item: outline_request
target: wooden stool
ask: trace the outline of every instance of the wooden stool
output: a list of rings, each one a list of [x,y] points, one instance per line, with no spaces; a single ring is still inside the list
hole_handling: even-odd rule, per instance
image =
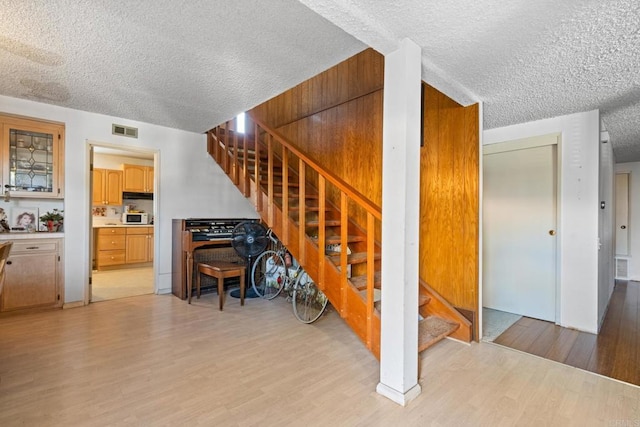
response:
[[[239,277],[240,279],[240,297],[241,305],[244,305],[245,289],[245,275],[246,267],[237,264],[221,261],[211,261],[208,263],[197,263],[197,270],[196,285],[197,299],[200,295],[201,273],[216,278],[218,283],[219,307],[221,311],[223,310],[225,291],[224,293],[224,278]],[[188,289],[188,302],[191,303],[191,289]]]

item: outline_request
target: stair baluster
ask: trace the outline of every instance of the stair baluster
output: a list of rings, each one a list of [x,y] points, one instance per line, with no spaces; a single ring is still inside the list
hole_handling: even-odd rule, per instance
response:
[[[248,114],[248,119],[254,122],[252,138],[245,134],[240,138],[232,128],[232,122],[227,122],[208,132],[208,151],[246,197],[250,197],[264,221],[269,225],[325,293],[335,308],[377,358],[380,350],[380,313],[375,296],[376,289],[380,287],[380,243],[375,238],[381,224],[381,210],[340,178],[324,169],[275,131],[268,128],[264,123]],[[340,254],[326,253],[327,243],[340,243]],[[426,313],[424,306],[431,299],[425,295],[421,300],[421,313]],[[351,217],[360,217],[365,226],[357,225]],[[348,254],[349,245],[353,245],[354,253]],[[328,230],[336,227],[340,230],[328,234]],[[331,200],[330,195],[336,198],[339,207]],[[432,292],[421,285],[421,291]],[[350,265],[353,277],[348,277]],[[297,187],[297,194],[290,189]]]

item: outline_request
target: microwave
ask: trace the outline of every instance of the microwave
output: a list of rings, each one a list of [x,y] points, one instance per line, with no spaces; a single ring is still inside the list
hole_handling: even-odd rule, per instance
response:
[[[149,213],[138,213],[126,212],[122,214],[122,224],[149,224]]]

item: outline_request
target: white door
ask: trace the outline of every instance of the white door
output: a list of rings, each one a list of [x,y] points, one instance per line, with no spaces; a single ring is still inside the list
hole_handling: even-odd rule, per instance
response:
[[[615,190],[615,204],[616,232],[615,236],[616,242],[616,255],[623,256],[628,256],[628,241],[629,225],[628,221],[629,203],[629,196],[628,192],[629,184],[629,173],[616,173]]]
[[[555,322],[556,314],[556,145],[543,145],[533,147],[493,153],[484,155],[483,216],[483,305],[489,308]],[[556,142],[558,137],[554,136],[551,141]]]

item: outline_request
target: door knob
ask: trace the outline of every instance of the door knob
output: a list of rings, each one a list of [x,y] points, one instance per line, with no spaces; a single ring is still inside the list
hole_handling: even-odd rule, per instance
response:
[[[626,230],[626,225],[622,225],[620,228],[624,230],[625,228]]]
[[[550,230],[548,231],[549,235],[554,236],[556,233],[556,231],[554,230]]]

